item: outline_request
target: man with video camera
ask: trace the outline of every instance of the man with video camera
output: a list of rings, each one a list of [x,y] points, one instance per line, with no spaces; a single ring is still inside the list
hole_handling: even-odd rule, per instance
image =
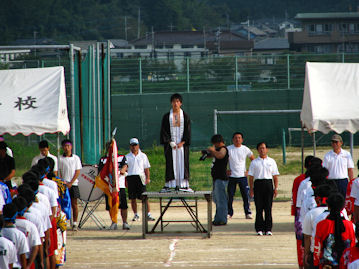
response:
[[[223,135],[217,134],[211,137],[211,142],[213,146],[208,148],[207,151],[208,152],[207,156],[214,157],[212,166],[211,170],[211,174],[213,179],[213,199],[216,206],[216,211],[213,223],[216,226],[223,225],[227,225],[228,204],[227,189],[228,182],[227,173],[226,173],[229,155],[222,136]]]

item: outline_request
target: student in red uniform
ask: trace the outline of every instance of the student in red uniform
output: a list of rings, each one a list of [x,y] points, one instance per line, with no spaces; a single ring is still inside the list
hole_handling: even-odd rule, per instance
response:
[[[355,246],[346,249],[343,254],[341,258],[340,264],[340,268],[346,269],[347,268],[358,268],[354,266],[354,263],[357,267],[359,263],[359,221],[357,224],[356,222],[355,234],[357,241],[358,241]]]
[[[295,217],[295,224],[298,216],[296,205],[297,201],[297,197],[298,189],[300,184],[304,179],[308,177],[308,170],[310,163],[310,162],[314,156],[308,155],[305,159],[304,166],[306,170],[304,174],[299,175],[298,177],[294,179],[292,190],[292,200],[291,211],[291,215]],[[295,226],[296,233],[297,251],[298,264],[300,269],[304,268],[303,267],[304,250],[302,237],[298,236],[299,232],[298,230],[297,232],[297,225],[293,225]]]
[[[343,219],[340,214],[341,211],[344,207],[344,198],[340,193],[336,192],[329,196],[327,202],[330,213],[327,218],[318,223],[316,229],[314,251],[314,266],[319,266],[319,268],[339,268],[339,263],[344,250],[349,247],[353,247],[355,244],[355,239],[354,228],[352,222]]]

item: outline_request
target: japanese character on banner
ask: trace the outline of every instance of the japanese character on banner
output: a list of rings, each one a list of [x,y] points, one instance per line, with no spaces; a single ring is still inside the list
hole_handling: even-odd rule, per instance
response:
[[[19,111],[22,111],[24,109],[26,110],[31,108],[34,109],[39,108],[35,106],[34,107],[34,103],[36,103],[36,97],[28,96],[27,95],[27,99],[23,99],[22,97],[17,97],[18,99],[19,100],[15,101],[16,106],[15,104],[14,108],[18,108]]]

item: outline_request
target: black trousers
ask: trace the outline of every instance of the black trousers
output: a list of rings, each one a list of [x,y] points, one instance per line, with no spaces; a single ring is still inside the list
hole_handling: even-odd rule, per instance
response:
[[[267,232],[272,230],[272,213],[273,191],[273,186],[272,179],[256,179],[254,182],[254,198],[256,209],[255,229],[257,233],[258,231]],[[262,216],[264,211],[264,217]]]

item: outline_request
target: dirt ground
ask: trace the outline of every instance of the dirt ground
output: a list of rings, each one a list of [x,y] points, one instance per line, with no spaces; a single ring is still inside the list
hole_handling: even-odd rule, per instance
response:
[[[133,213],[129,208],[129,223],[131,227],[131,231],[123,231],[120,227],[118,231],[98,230],[91,219],[84,225],[82,229],[76,232],[69,231],[67,239],[67,261],[64,268],[162,268],[166,267],[181,268],[296,268],[296,254],[293,219],[290,215],[290,202],[274,202],[273,207],[273,214],[274,224],[272,237],[266,236],[258,237],[254,230],[254,220],[246,220],[244,217],[242,201],[234,201],[234,215],[226,226],[214,227],[211,238],[206,238],[203,234],[191,232],[196,230],[190,223],[170,223],[165,229],[165,233],[159,233],[147,235],[146,239],[142,239],[142,222],[132,222]],[[190,218],[184,208],[170,208],[166,214],[164,219],[173,220],[184,220]],[[206,226],[207,207],[205,201],[199,201],[199,220]],[[104,220],[107,228],[110,224],[110,219],[102,204],[96,211],[96,215]],[[159,203],[154,199],[151,203],[151,212],[154,217],[159,217]],[[213,203],[213,215],[216,207]],[[150,221],[150,230],[154,223]],[[252,210],[256,209],[252,202]],[[119,215],[119,225],[122,223]],[[179,234],[175,231],[183,231]]]

